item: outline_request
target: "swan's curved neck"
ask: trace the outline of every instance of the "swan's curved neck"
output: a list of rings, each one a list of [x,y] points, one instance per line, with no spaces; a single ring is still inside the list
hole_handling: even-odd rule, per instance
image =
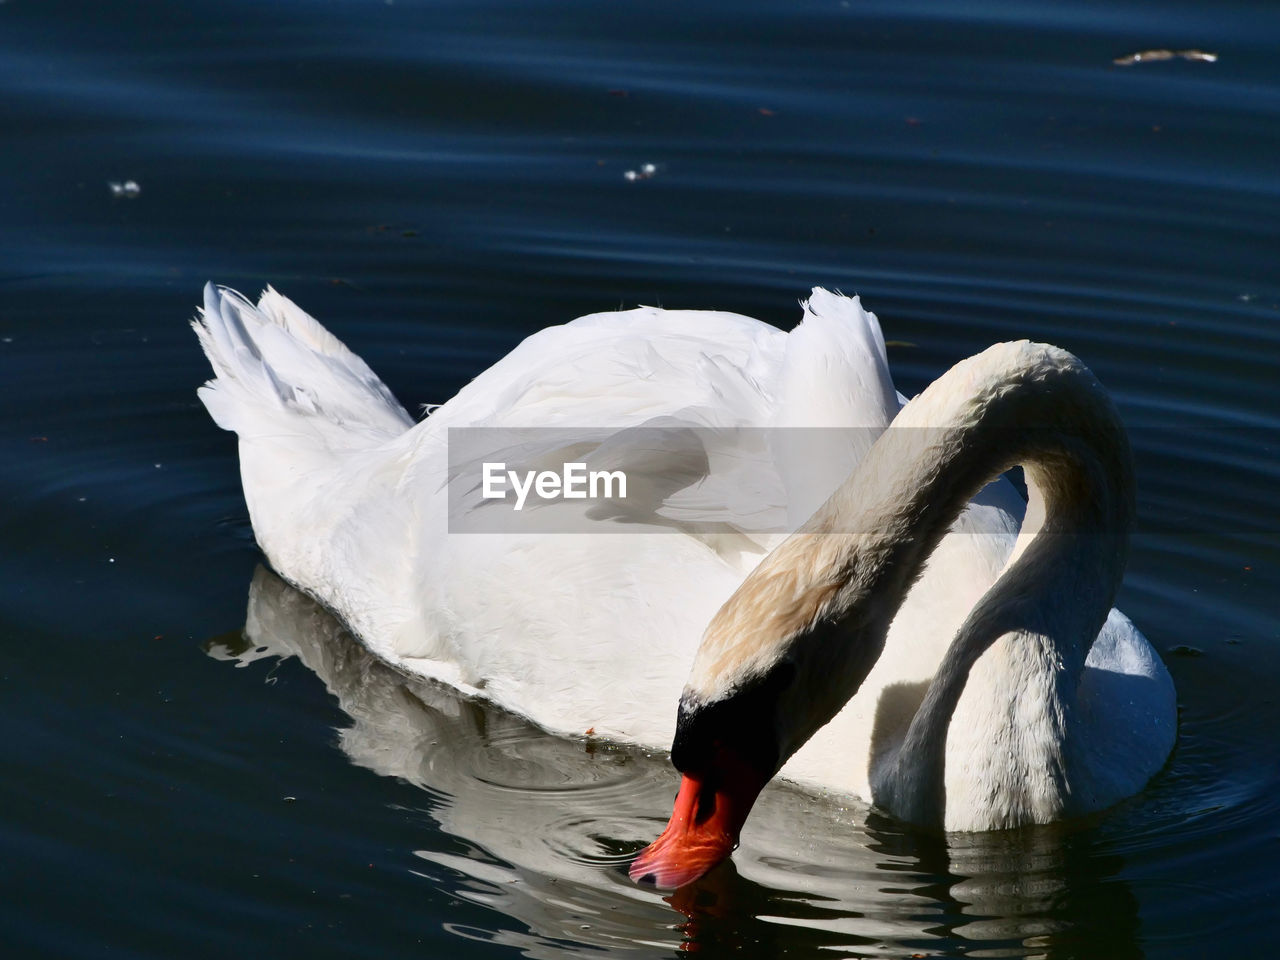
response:
[[[982,485],[1018,463],[1024,466],[1030,498],[1022,533],[1003,574],[974,608],[948,650],[901,744],[877,758],[872,773],[873,793],[891,812],[916,822],[941,822],[946,805],[943,789],[948,727],[973,665],[998,638],[1021,633],[1020,656],[1005,673],[1004,699],[1016,714],[1019,697],[1035,695],[1049,729],[1004,736],[1046,747],[1043,756],[1014,758],[1023,764],[1052,770],[1039,806],[1060,802],[1065,778],[1065,731],[1085,657],[1111,607],[1122,572],[1133,510],[1132,471],[1127,440],[1116,410],[1094,377],[1075,357],[1057,348],[1024,342],[999,344],[958,364],[905,407],[855,471],[802,528],[767,557],[712,620],[699,649],[682,706],[682,721],[692,740],[700,705],[740,698],[785,674],[777,715],[779,763],[796,750],[856,692],[880,654],[889,626],[931,552]]]
[[[1014,464],[1023,465],[1030,499],[1022,532],[1004,572],[971,612],[948,649],[901,744],[881,758],[873,774],[879,801],[907,820],[941,823],[946,805],[944,779],[949,723],[974,664],[998,639],[1012,635],[1011,655],[1002,665],[1003,700],[987,716],[1004,709],[1005,720],[979,733],[999,762],[977,776],[997,777],[1006,769],[1010,783],[990,784],[1002,797],[1003,816],[1018,821],[1061,816],[1069,793],[1066,731],[1076,706],[1075,690],[1090,646],[1105,621],[1122,575],[1134,505],[1129,447],[1119,416],[1094,377],[1072,356],[1054,348],[1023,343],[999,345],[953,369],[905,409],[862,466],[811,521],[818,530],[857,516],[862,527],[846,559],[851,603],[873,603],[884,632],[932,550],[979,487]],[[1036,769],[1034,778],[1021,777],[1020,766]],[[1010,735],[1017,723],[1032,727]]]

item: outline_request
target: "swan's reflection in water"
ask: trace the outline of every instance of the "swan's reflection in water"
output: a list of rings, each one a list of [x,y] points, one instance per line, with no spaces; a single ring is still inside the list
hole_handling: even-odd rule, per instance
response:
[[[1080,828],[1045,827],[996,834],[929,836],[869,812],[774,785],[759,799],[733,860],[698,883],[664,898],[627,880],[624,864],[666,823],[678,778],[663,757],[600,742],[555,738],[488,704],[461,698],[448,688],[406,675],[371,656],[322,608],[261,567],[251,585],[245,635],[239,643],[213,642],[210,653],[244,662],[270,656],[296,656],[322,680],[354,722],[340,733],[340,747],[357,765],[416,784],[432,796],[431,815],[457,842],[418,852],[422,873],[455,896],[486,905],[520,922],[529,932],[454,927],[458,935],[509,944],[530,957],[561,957],[567,952],[634,952],[639,946],[671,950],[730,949],[749,955],[902,956],[953,953],[969,956],[1138,956],[1136,903],[1117,874],[1120,858],[1099,856]]]

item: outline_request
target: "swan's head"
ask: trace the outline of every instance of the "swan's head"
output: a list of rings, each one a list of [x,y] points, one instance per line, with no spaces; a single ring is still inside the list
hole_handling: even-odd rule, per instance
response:
[[[683,774],[669,824],[661,836],[630,866],[632,879],[670,890],[696,880],[730,855],[737,845],[739,833],[757,797],[784,760],[779,725],[779,705],[793,681],[794,670],[785,665],[771,671],[747,688],[708,702],[687,688],[680,704],[671,762]]]
[[[846,561],[857,552],[846,537],[798,534],[773,552],[726,603],[707,628],[679,707],[671,760],[683,777],[666,831],[640,854],[629,870],[633,880],[663,888],[675,888],[696,880],[730,855],[758,794],[789,757],[840,709],[861,683],[883,647],[883,631],[872,628],[870,604],[857,602],[865,594]]]

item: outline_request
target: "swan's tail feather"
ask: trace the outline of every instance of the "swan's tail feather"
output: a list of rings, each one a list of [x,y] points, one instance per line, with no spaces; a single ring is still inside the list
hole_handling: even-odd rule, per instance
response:
[[[209,283],[204,289],[204,304],[192,325],[216,376],[197,391],[212,417],[223,428],[237,432],[243,440],[288,436],[314,436],[328,446],[361,446],[395,437],[413,425],[412,419],[368,366],[322,326],[285,297],[268,287],[256,306],[235,291]]]

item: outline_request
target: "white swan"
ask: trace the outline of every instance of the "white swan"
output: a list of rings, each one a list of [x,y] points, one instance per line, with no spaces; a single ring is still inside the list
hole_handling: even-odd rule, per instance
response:
[[[557,733],[602,735],[665,749],[686,774],[670,827],[632,872],[666,887],[690,880],[728,854],[758,788],[777,771],[799,783],[868,798],[900,817],[962,831],[1046,821],[1104,807],[1140,789],[1168,757],[1176,729],[1170,676],[1139,631],[1110,605],[1121,573],[1132,499],[1125,435],[1108,400],[1080,361],[1049,346],[1004,343],[960,364],[899,413],[877,320],[854,301],[816,289],[790,335],[736,314],[646,309],[591,316],[535,334],[416,426],[366,365],[296,306],[270,289],[255,307],[234,292],[209,286],[196,330],[216,375],[199,393],[218,425],[238,432],[245,494],[258,543],[278,571],[340,614],[374,652],[403,667],[491,699]],[[468,487],[448,495],[450,428],[562,428],[545,434],[519,433],[510,457],[543,464],[568,455],[620,469],[644,492],[605,516],[570,501],[521,515],[492,512]],[[1023,537],[1016,535],[1021,504],[1006,481],[981,485],[1015,462],[1025,462],[1031,501]],[[816,446],[802,440],[810,427],[850,428]],[[781,543],[779,534],[812,514],[802,533]],[[449,531],[483,529],[497,515],[503,535]],[[454,450],[453,474],[478,466]]]

